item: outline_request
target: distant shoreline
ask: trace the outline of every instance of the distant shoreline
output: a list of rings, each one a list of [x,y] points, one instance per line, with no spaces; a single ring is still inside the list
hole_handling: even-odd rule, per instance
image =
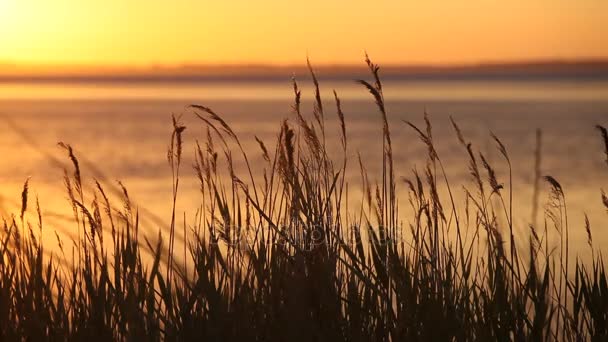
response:
[[[71,82],[82,83],[123,82],[127,83],[136,82],[196,82],[249,81],[256,82],[289,80],[294,74],[298,79],[305,80],[309,78],[309,72],[306,67],[301,65],[285,66],[259,65],[229,65],[162,67],[130,68],[126,67],[75,67],[59,66],[55,68],[48,67],[29,67],[5,65],[0,64],[0,82]],[[402,66],[396,65],[383,67],[380,71],[385,81],[396,80],[413,81],[482,80],[486,81],[497,80],[531,81],[540,80],[608,80],[608,59],[576,61],[546,61],[514,63],[494,63],[454,66]],[[367,69],[363,65],[324,65],[313,68],[319,79],[324,80],[346,81],[367,77]]]

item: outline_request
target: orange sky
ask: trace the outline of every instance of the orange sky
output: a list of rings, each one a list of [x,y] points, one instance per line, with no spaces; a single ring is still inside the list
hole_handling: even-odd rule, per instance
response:
[[[24,64],[92,64],[142,66],[153,64],[175,65],[187,63],[248,63],[299,64],[309,55],[316,64],[345,63],[360,63],[365,48],[379,64],[452,64],[491,61],[517,61],[535,59],[573,59],[608,57],[608,0],[354,0],[263,0],[0,0],[0,61]]]

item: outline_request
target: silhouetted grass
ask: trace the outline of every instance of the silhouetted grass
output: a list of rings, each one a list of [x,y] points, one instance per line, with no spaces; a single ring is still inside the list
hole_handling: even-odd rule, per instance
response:
[[[65,182],[79,234],[71,249],[60,239],[58,252],[47,253],[41,238],[44,227],[38,203],[36,220],[28,220],[28,181],[23,187],[21,215],[5,219],[0,245],[0,334],[4,339],[59,340],[196,340],[329,341],[472,340],[608,340],[608,286],[602,255],[594,252],[592,228],[587,220],[576,234],[586,232],[594,260],[585,265],[577,258],[570,268],[569,231],[565,194],[557,179],[545,175],[552,196],[540,226],[529,226],[529,237],[514,236],[513,202],[517,200],[512,191],[511,164],[507,148],[491,134],[510,174],[504,184],[484,154],[478,153],[452,120],[457,140],[466,154],[474,189],[465,188],[466,200],[458,203],[433,142],[432,125],[425,114],[425,126],[390,127],[378,67],[366,58],[374,82],[359,81],[371,94],[378,107],[382,136],[382,171],[380,183],[371,184],[364,164],[360,157],[362,205],[354,210],[349,203],[349,185],[345,178],[348,164],[348,113],[343,112],[338,94],[334,93],[340,138],[343,156],[333,160],[326,151],[326,115],[314,71],[315,103],[310,121],[300,110],[301,93],[294,80],[296,125],[284,120],[273,146],[256,137],[264,163],[262,175],[255,175],[237,134],[222,117],[206,106],[190,106],[207,129],[207,136],[196,142],[194,170],[200,182],[202,204],[191,225],[180,224],[175,207],[178,196],[185,128],[175,117],[167,156],[173,179],[172,215],[169,232],[160,232],[155,242],[141,237],[139,216],[122,184],[123,204],[113,205],[99,181],[90,193],[85,193],[78,159],[69,145],[63,143],[74,170],[65,172]],[[395,178],[394,154],[400,152],[391,141],[391,129],[411,129],[429,150],[425,170],[401,181]],[[408,193],[411,216],[402,224],[397,193]],[[246,163],[244,178],[236,169],[233,151]],[[554,231],[560,236],[556,252],[546,238]],[[607,147],[605,128],[598,126]],[[447,197],[440,194],[439,187],[447,189]],[[602,200],[608,209],[608,201],[602,191]]]

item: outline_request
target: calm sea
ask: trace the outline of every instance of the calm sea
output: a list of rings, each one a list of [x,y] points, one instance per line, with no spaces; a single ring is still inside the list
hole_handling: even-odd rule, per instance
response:
[[[185,156],[178,210],[191,218],[200,203],[199,187],[191,167],[195,141],[205,139],[205,127],[185,106],[194,103],[211,107],[231,124],[251,153],[254,165],[261,169],[260,157],[254,135],[271,145],[275,142],[280,124],[284,118],[293,119],[291,108],[293,97],[290,80],[261,82],[137,83],[0,83],[0,152],[2,159],[0,170],[0,207],[4,215],[19,211],[23,182],[30,176],[31,196],[37,195],[48,225],[66,235],[63,222],[69,219],[69,208],[64,189],[62,165],[69,166],[65,153],[56,145],[60,141],[71,144],[81,160],[87,185],[96,177],[112,187],[118,179],[125,184],[141,211],[148,214],[152,227],[161,227],[170,221],[171,173],[166,157],[171,131],[171,114],[179,115],[188,128],[185,132]],[[423,124],[423,112],[428,112],[432,121],[434,139],[453,186],[461,193],[462,185],[472,188],[465,151],[458,143],[449,120],[452,115],[476,149],[484,153],[498,171],[499,181],[508,184],[506,164],[501,158],[490,136],[493,131],[506,145],[513,164],[516,226],[524,233],[533,219],[531,215],[536,129],[542,130],[541,174],[553,175],[562,185],[566,195],[573,245],[585,246],[584,216],[587,212],[597,245],[608,243],[608,214],[601,202],[601,188],[608,190],[608,167],[596,123],[608,126],[608,81],[537,80],[513,81],[496,80],[435,81],[392,81],[384,84],[394,144],[397,177],[409,177],[413,168],[424,169],[426,150],[415,134],[402,120]],[[370,95],[355,82],[332,81],[321,84],[328,128],[327,142],[333,155],[338,159],[339,141],[332,90],[336,90],[342,101],[347,123],[350,162],[353,172],[348,176],[354,189],[359,183],[358,152],[366,163],[372,180],[377,178],[381,163],[381,120]],[[312,90],[308,84],[302,84],[305,111],[311,109]],[[541,213],[549,190],[543,185],[540,196]],[[400,189],[405,197],[405,185]]]

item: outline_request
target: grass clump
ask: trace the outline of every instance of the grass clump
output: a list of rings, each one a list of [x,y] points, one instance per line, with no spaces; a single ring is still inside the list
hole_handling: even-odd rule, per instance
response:
[[[333,92],[338,125],[343,156],[331,159],[326,147],[326,109],[323,105],[317,79],[309,63],[315,91],[312,118],[301,113],[301,92],[293,81],[295,123],[283,121],[273,148],[257,137],[264,171],[256,175],[238,136],[223,118],[208,107],[193,104],[190,108],[207,128],[207,135],[196,143],[194,169],[200,183],[201,205],[190,224],[180,224],[176,211],[186,127],[175,118],[168,152],[173,184],[172,211],[169,232],[160,231],[154,240],[144,236],[138,212],[132,205],[126,188],[119,183],[123,203],[114,207],[100,182],[86,194],[77,156],[69,145],[63,144],[74,170],[65,172],[65,182],[79,233],[71,251],[59,239],[59,252],[47,252],[42,241],[43,219],[37,204],[37,223],[28,220],[28,182],[23,186],[21,215],[3,220],[4,232],[0,237],[0,335],[6,339],[57,340],[196,340],[326,341],[473,340],[608,340],[608,286],[602,255],[595,253],[589,221],[584,227],[594,259],[585,265],[577,257],[571,269],[566,197],[559,181],[548,175],[544,178],[550,187],[551,198],[541,226],[529,226],[529,236],[515,236],[511,163],[508,152],[499,138],[491,134],[510,173],[505,184],[498,179],[494,166],[468,142],[455,121],[451,120],[459,143],[465,151],[474,188],[465,188],[465,203],[457,202],[440,157],[434,146],[432,125],[426,114],[424,128],[407,121],[402,129],[412,129],[428,150],[425,169],[399,181],[396,176],[393,144],[378,66],[365,58],[374,81],[358,80],[371,94],[378,107],[382,136],[382,169],[379,183],[373,184],[360,157],[361,205],[353,211],[345,174],[349,168],[347,122],[338,94]],[[398,193],[407,193],[408,223],[403,223]],[[555,252],[547,237],[555,231],[560,238]],[[237,170],[235,157],[244,162],[244,176]],[[605,127],[598,127],[608,148]]]

